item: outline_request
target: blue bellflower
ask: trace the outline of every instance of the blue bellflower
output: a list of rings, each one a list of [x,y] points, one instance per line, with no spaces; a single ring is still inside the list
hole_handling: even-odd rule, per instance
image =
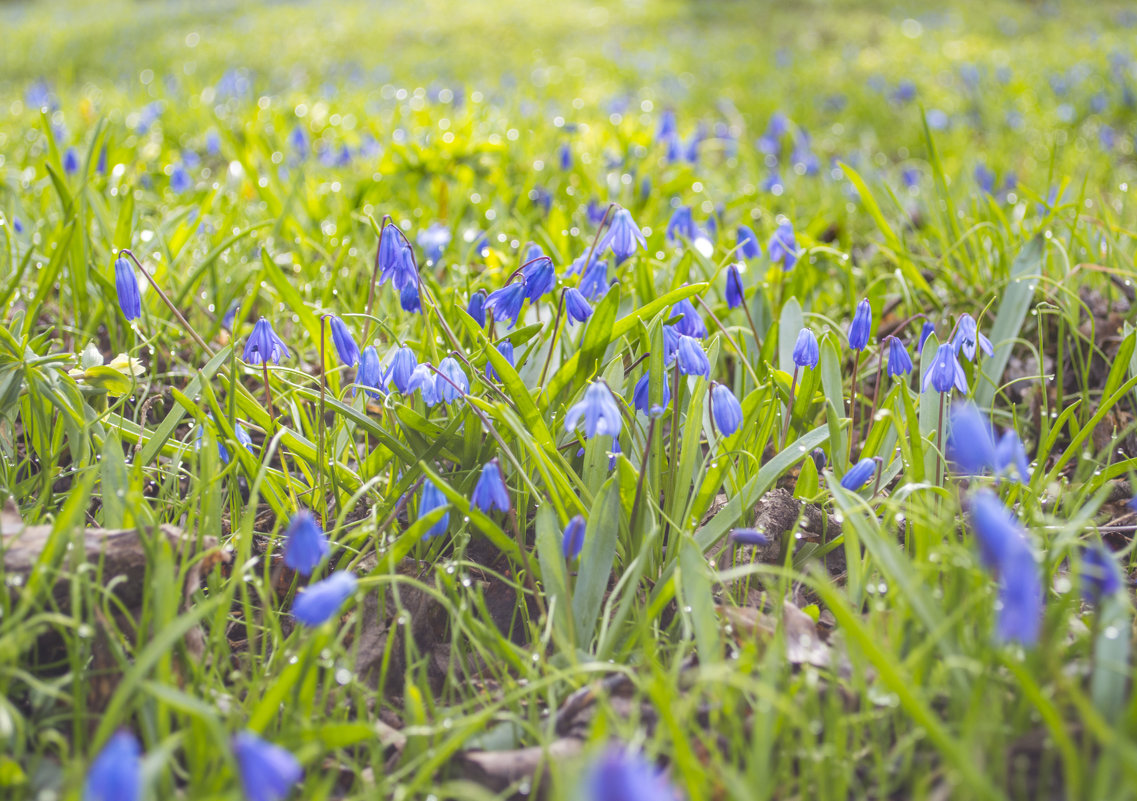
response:
[[[526,286],[523,278],[520,280],[514,281],[501,288],[490,293],[485,302],[484,307],[487,311],[493,312],[495,319],[510,323],[509,327],[515,326],[527,296]]]
[[[603,260],[593,262],[582,274],[578,288],[585,298],[594,301],[606,294],[609,288],[609,283],[607,277],[608,263]]]
[[[415,282],[409,282],[404,285],[400,291],[400,305],[403,310],[410,313],[416,313],[421,312],[421,303],[419,291]]]
[[[334,345],[341,361],[347,367],[353,366],[359,361],[360,351],[349,330],[341,318],[335,315],[328,315],[329,325]]]
[[[248,731],[243,731],[233,736],[232,745],[245,795],[248,801],[281,801],[303,777],[303,770],[294,756],[284,748],[271,743]]]
[[[609,228],[602,241],[599,250],[603,252],[610,250],[616,255],[617,261],[623,261],[635,253],[638,248],[647,249],[646,239],[627,209],[619,208],[612,217]]]
[[[182,194],[193,187],[193,182],[184,165],[180,163],[173,166],[170,176],[169,185],[172,191],[178,194]]]
[[[572,169],[573,165],[573,156],[571,148],[568,143],[562,143],[558,151],[558,162],[559,166],[562,171],[568,171]]]
[[[866,347],[872,332],[872,312],[871,307],[867,299],[863,299],[857,306],[848,331],[849,346],[856,351],[861,351]]]
[[[636,410],[648,415],[650,414],[650,374],[645,373],[637,382],[633,391],[633,405]],[[670,397],[669,381],[664,380],[661,385],[661,401],[660,408],[665,409],[669,405]]]
[[[78,172],[80,166],[77,152],[74,147],[68,147],[65,152],[63,159],[63,167],[66,174],[73,175]]]
[[[1120,592],[1123,586],[1123,579],[1115,558],[1112,553],[1104,544],[1099,542],[1086,547],[1082,552],[1081,569],[1081,590],[1083,598],[1088,602],[1097,603],[1104,597]]]
[[[1024,539],[1020,538],[1014,548],[1014,556],[1005,561],[1000,567],[998,592],[999,604],[996,626],[996,638],[1002,642],[1016,642],[1026,646],[1034,645],[1038,639],[1042,623],[1043,590],[1038,567]]]
[[[841,478],[840,485],[844,488],[851,491],[858,491],[867,484],[877,471],[877,460],[873,458],[864,458],[859,461]]]
[[[485,311],[486,293],[484,290],[478,290],[472,294],[469,300],[467,308],[467,313],[478,323],[479,327],[485,327],[486,323],[486,315]]]
[[[584,776],[580,797],[593,801],[676,801],[678,795],[658,770],[639,753],[626,750],[621,746],[615,745],[610,747],[591,767]]]
[[[429,363],[423,363],[416,366],[407,384],[410,391],[419,390],[424,401],[429,408],[440,402],[441,398],[437,375]]]
[[[281,358],[290,358],[290,352],[281,338],[275,334],[271,325],[266,318],[261,317],[255,326],[247,341],[243,354],[243,361],[255,366],[270,362],[278,364]]]
[[[819,344],[812,330],[808,328],[801,328],[791,355],[796,366],[801,367],[815,368],[819,361]]]
[[[584,295],[577,288],[568,288],[565,294],[565,309],[567,317],[567,321],[570,326],[575,322],[585,322],[591,315],[593,311]]]
[[[787,221],[780,224],[771,238],[767,248],[768,254],[772,263],[781,264],[784,271],[792,270],[798,259],[798,249],[792,224]]]
[[[727,268],[726,287],[726,299],[729,308],[736,308],[745,304],[745,295],[740,272],[736,264],[732,264]]]
[[[450,243],[452,236],[450,229],[445,225],[439,222],[434,222],[419,234],[417,241],[419,246],[423,251],[428,263],[437,263]]]
[[[966,475],[980,475],[989,470],[993,470],[995,463],[995,447],[990,424],[985,415],[972,402],[961,402],[953,405],[950,416],[950,425],[947,443],[947,454],[950,461],[957,466],[959,472]]]
[[[376,256],[376,262],[379,273],[378,283],[381,285],[387,281],[393,279],[403,270],[404,262],[403,252],[406,245],[405,240],[400,229],[391,222],[381,228],[380,240]]]
[[[292,614],[302,624],[308,626],[317,626],[336,616],[345,602],[354,595],[357,585],[357,580],[354,574],[343,571],[337,571],[327,578],[310,585],[296,596],[292,608]]]
[[[603,381],[594,381],[586,391],[581,401],[571,407],[565,415],[565,425],[570,430],[575,429],[583,417],[586,439],[598,435],[618,436],[622,427],[622,419],[619,407],[609,387]]]
[[[499,353],[508,361],[511,366],[515,366],[515,350],[513,344],[508,340],[502,340],[496,346]],[[497,374],[491,363],[487,361],[486,368],[486,376],[493,380],[502,380],[501,376]]]
[[[675,325],[676,330],[681,334],[699,339],[706,337],[708,332],[703,319],[689,299],[684,298],[676,303],[671,310],[672,317],[682,315],[682,318]]]
[[[745,225],[738,226],[736,235],[737,241],[736,252],[739,258],[744,259],[757,259],[762,257],[762,248],[754,231],[749,227]]]
[[[141,302],[139,286],[133,266],[129,260],[123,257],[115,259],[115,279],[118,303],[126,319],[130,321],[138,318],[141,314]]]
[[[954,346],[950,343],[943,343],[938,349],[931,366],[924,377],[921,389],[925,393],[930,387],[941,393],[950,392],[953,387],[959,389],[961,393],[966,394],[968,390],[967,380],[962,368],[957,359]]]
[[[503,480],[499,463],[497,459],[493,459],[484,466],[471,496],[472,503],[483,512],[490,512],[495,508],[503,512],[509,512],[511,507],[509,492]]]
[[[925,343],[930,336],[935,333],[935,326],[929,321],[925,321],[922,328],[917,348],[917,353],[922,355],[923,348]]]
[[[684,375],[701,375],[709,378],[710,367],[708,358],[698,340],[686,335],[680,335],[676,349],[676,355],[678,362],[679,372]]]
[[[690,206],[679,206],[673,213],[668,223],[665,234],[666,241],[673,244],[684,240],[693,241],[696,235],[696,228],[694,223]]]
[[[531,303],[535,303],[543,296],[555,288],[557,279],[555,270],[551,258],[539,254],[535,259],[521,269],[521,275],[525,278],[526,295]]]
[[[961,351],[969,361],[974,361],[976,355],[977,347],[989,356],[993,355],[993,345],[987,337],[977,331],[977,322],[968,314],[964,313],[959,317],[957,334],[952,341],[958,355]]]
[[[113,735],[92,762],[84,783],[83,801],[138,801],[141,795],[141,747],[135,736],[130,732],[122,730]]]
[[[733,529],[730,534],[731,540],[741,545],[762,546],[770,544],[770,539],[762,532],[753,528]]]
[[[663,334],[664,350],[664,364],[669,367],[674,361],[676,357],[680,335],[674,326],[669,326],[665,325],[662,330]]]
[[[725,437],[729,437],[735,433],[741,425],[743,420],[742,408],[734,393],[725,384],[715,383],[712,387],[710,394],[710,402],[712,414],[712,419],[720,432]]]
[[[562,539],[562,548],[565,559],[571,561],[577,557],[582,550],[586,529],[586,522],[583,516],[575,515],[564,528]]]
[[[384,371],[379,355],[374,347],[368,346],[361,353],[359,360],[359,367],[356,378],[357,386],[354,391],[354,395],[358,393],[359,386],[364,387],[368,396],[374,399],[380,399],[383,390],[384,380]]]
[[[419,503],[418,518],[421,519],[436,509],[448,506],[449,502],[440,489],[431,480],[426,479],[423,484]],[[450,514],[448,510],[423,535],[423,539],[427,539],[444,534],[448,527]]]
[[[891,336],[887,338],[889,343],[888,362],[887,369],[889,377],[895,377],[905,375],[911,372],[913,368],[913,364],[902,342],[897,337]]]
[[[469,392],[469,380],[456,359],[452,357],[446,357],[440,362],[438,370],[442,377],[436,379],[436,385],[442,401],[446,403],[454,402]]]
[[[283,562],[286,566],[304,576],[310,576],[322,560],[330,554],[330,545],[316,518],[308,510],[300,510],[292,518],[286,531]]]
[[[407,347],[399,347],[393,356],[389,373],[389,380],[401,394],[408,394],[415,389],[409,385],[418,363],[417,358],[412,350]]]
[[[1001,475],[1008,472],[1013,468],[1018,472],[1019,480],[1026,482],[1030,481],[1030,472],[1029,463],[1023,443],[1016,432],[1012,429],[1008,429],[995,445],[994,456],[994,472]]]

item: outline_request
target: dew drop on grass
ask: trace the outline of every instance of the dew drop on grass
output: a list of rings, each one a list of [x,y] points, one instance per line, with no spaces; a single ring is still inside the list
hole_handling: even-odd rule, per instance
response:
[[[1106,639],[1113,640],[1117,639],[1119,635],[1119,631],[1116,627],[1112,626],[1107,626],[1103,631],[1103,635]]]
[[[346,685],[351,681],[352,675],[351,671],[341,667],[335,671],[334,677],[336,682],[341,686]]]

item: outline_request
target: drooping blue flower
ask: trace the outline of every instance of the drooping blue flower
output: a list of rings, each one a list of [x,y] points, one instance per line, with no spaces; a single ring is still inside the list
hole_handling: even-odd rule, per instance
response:
[[[431,480],[427,479],[423,482],[418,511],[418,519],[421,519],[436,509],[447,506],[449,502],[440,489]],[[423,536],[423,540],[444,534],[448,527],[450,514],[448,510],[440,518]]]
[[[527,296],[525,281],[523,277],[519,280],[513,281],[505,286],[490,293],[485,302],[484,307],[487,311],[491,311],[496,319],[507,322],[511,328],[515,325]]]
[[[569,287],[566,291],[565,296],[565,309],[567,317],[567,321],[570,326],[575,322],[585,322],[591,315],[593,311],[586,298],[578,289]]]
[[[232,745],[245,795],[248,801],[282,801],[302,778],[303,770],[294,756],[284,748],[271,743],[248,731],[243,731],[233,736]],[[311,588],[301,595],[312,592]]]
[[[646,239],[627,209],[619,207],[613,215],[609,224],[609,228],[602,241],[599,248],[602,253],[609,250],[615,254],[617,261],[621,262],[635,253],[637,249],[641,247],[647,249]]]
[[[275,364],[279,364],[280,358],[290,358],[290,352],[281,338],[275,334],[271,325],[266,318],[261,317],[255,326],[247,341],[243,354],[243,361],[255,366],[271,361]]]
[[[646,373],[637,382],[633,391],[633,405],[636,410],[648,415],[651,408],[650,399],[650,374]],[[669,381],[664,380],[661,385],[661,399],[660,408],[665,409],[669,405],[670,397]]]
[[[659,771],[638,752],[626,750],[623,746],[613,745],[590,767],[584,776],[579,797],[591,801],[676,801],[678,795]]]
[[[792,354],[793,362],[799,367],[815,368],[819,361],[819,344],[812,330],[808,328],[802,328],[797,338]]]
[[[1008,429],[995,445],[994,456],[994,472],[1000,475],[1009,473],[1012,468],[1018,472],[1019,480],[1023,482],[1030,482],[1030,476],[1029,462],[1023,443],[1014,429]]]
[[[848,331],[849,346],[856,351],[862,350],[866,347],[872,332],[872,309],[866,298],[858,303]]]
[[[565,559],[571,561],[577,557],[582,550],[586,529],[586,522],[583,516],[575,515],[564,528],[562,539],[562,548]]]
[[[674,244],[683,240],[694,241],[696,234],[696,228],[694,223],[690,206],[679,206],[673,213],[667,225],[665,236],[667,242]]]
[[[709,378],[710,367],[708,358],[698,340],[686,335],[680,335],[676,350],[676,355],[678,362],[679,372],[684,375],[701,375]]]
[[[953,405],[950,416],[950,426],[947,444],[947,454],[950,461],[955,464],[959,472],[966,475],[980,475],[989,470],[993,470],[995,465],[995,448],[990,424],[985,415],[972,402],[960,402]]]
[[[727,268],[726,287],[726,299],[729,308],[736,308],[743,305],[745,301],[745,295],[741,277],[737,264],[732,264]]]
[[[676,358],[680,335],[673,325],[666,325],[662,328],[664,348],[664,362],[665,366],[670,366]]]
[[[594,301],[606,294],[609,288],[609,283],[607,277],[608,265],[606,260],[594,260],[590,266],[582,273],[578,287],[581,293],[585,298]]]
[[[318,521],[308,510],[302,509],[293,516],[285,533],[285,540],[283,561],[286,566],[304,576],[310,576],[322,560],[330,554],[330,545]]]
[[[384,370],[379,355],[374,347],[368,346],[361,353],[359,360],[359,367],[356,378],[357,387],[353,389],[353,394],[357,394],[360,386],[364,387],[367,395],[374,399],[379,399],[383,393],[384,381]]]
[[[329,325],[333,343],[341,361],[347,367],[353,366],[359,361],[360,353],[359,348],[343,320],[335,315],[328,315]]]
[[[737,241],[736,252],[739,258],[746,259],[757,259],[761,257],[762,253],[762,249],[755,233],[751,228],[745,225],[739,225],[737,231]]]
[[[1026,646],[1034,645],[1038,639],[1042,621],[1043,591],[1038,567],[1024,537],[1019,537],[1011,547],[1011,553],[999,566],[998,610],[996,628],[996,638],[1002,642],[1016,642]]]
[[[742,424],[743,416],[740,403],[729,387],[720,383],[714,383],[710,393],[710,401],[713,420],[718,429],[724,437],[729,437],[735,433]]]
[[[607,211],[607,206],[598,202],[595,198],[591,198],[586,208],[586,216],[590,224],[597,227],[603,220]]]
[[[989,339],[977,330],[976,321],[969,314],[965,313],[959,317],[957,332],[953,342],[957,354],[962,352],[969,361],[974,361],[977,347],[989,356],[993,355],[993,345]]]
[[[68,147],[64,153],[63,162],[63,167],[66,174],[73,175],[79,171],[79,161],[78,154],[74,147]]]
[[[864,458],[857,462],[842,478],[840,483],[843,488],[855,492],[865,486],[877,471],[877,460],[873,458]]]
[[[770,543],[769,538],[762,532],[753,528],[740,528],[731,531],[730,536],[731,540],[741,545],[762,546]]]
[[[902,342],[895,335],[888,337],[889,344],[888,363],[887,369],[889,377],[895,377],[905,375],[911,372],[913,368],[913,364]]]
[[[485,311],[486,293],[484,290],[478,290],[471,295],[467,308],[467,313],[478,323],[479,327],[485,327],[486,323],[486,315]]]
[[[417,240],[419,246],[423,251],[428,263],[437,263],[450,243],[452,236],[450,228],[439,222],[434,222],[420,233]]]
[[[556,287],[556,272],[552,261],[548,256],[540,255],[528,264],[520,271],[525,280],[526,294],[531,303],[535,303],[543,296]]]
[[[136,737],[128,731],[120,730],[110,738],[91,764],[84,783],[83,801],[138,801],[141,795],[141,747]]]
[[[409,282],[404,285],[400,291],[400,305],[403,310],[410,313],[416,313],[421,312],[421,302],[418,287],[415,282]]]
[[[499,342],[496,347],[499,353],[508,361],[511,366],[515,366],[515,352],[514,345],[507,338]],[[492,380],[503,380],[493,367],[491,362],[487,361],[486,368],[486,376]]]
[[[177,194],[181,194],[187,191],[193,187],[193,182],[183,163],[178,163],[172,166],[169,182],[170,189]]]
[[[957,360],[954,346],[949,342],[939,346],[931,366],[924,377],[921,390],[925,392],[931,387],[940,392],[950,392],[953,387],[958,388],[965,395],[969,389],[962,367]]]
[[[1120,592],[1123,586],[1123,578],[1115,558],[1110,550],[1101,541],[1083,548],[1081,566],[1081,590],[1083,598],[1088,602],[1097,603],[1104,597]]]
[[[129,260],[121,256],[115,260],[115,278],[118,301],[121,310],[128,321],[136,319],[141,316],[141,302],[139,286],[133,266]]]
[[[411,349],[405,346],[397,349],[392,358],[389,374],[389,379],[401,394],[408,394],[414,391],[414,387],[409,384],[418,365],[417,358]]]
[[[404,251],[407,246],[405,239],[400,229],[394,223],[388,223],[381,228],[380,240],[376,256],[376,260],[379,273],[378,283],[381,285],[388,280],[396,278],[404,269]],[[396,281],[396,287],[400,288],[405,282],[401,280]]]
[[[1016,554],[1017,543],[1026,539],[1015,517],[989,489],[979,489],[971,497],[969,503],[969,517],[979,545],[981,561],[987,569],[998,570],[1008,556]]]
[[[673,109],[667,108],[662,111],[656,136],[656,140],[660,141],[667,137],[674,135],[678,132],[676,114]]]
[[[685,298],[675,303],[671,310],[671,316],[674,317],[682,315],[682,319],[675,323],[675,328],[680,334],[700,339],[706,337],[708,331],[702,318],[689,299]]]
[[[441,375],[436,380],[437,391],[442,401],[446,403],[450,403],[463,397],[469,392],[469,380],[458,361],[454,358],[448,356],[440,362],[438,370]]]
[[[787,221],[780,224],[771,238],[767,250],[772,263],[782,265],[784,271],[791,271],[796,264],[799,254],[795,234],[792,224]]]
[[[490,512],[495,508],[503,512],[510,512],[511,504],[508,489],[503,480],[499,463],[496,458],[485,464],[472,493],[471,500],[474,505],[484,512]]]
[[[600,435],[618,436],[622,428],[622,416],[616,400],[608,386],[603,381],[593,381],[586,391],[583,398],[569,409],[565,416],[565,427],[570,430],[575,429],[583,417],[585,437],[590,438]]]
[[[918,354],[922,354],[923,348],[925,343],[930,336],[935,333],[935,326],[929,321],[925,321],[922,328],[917,348]]]
[[[310,585],[296,596],[292,608],[292,614],[301,623],[307,626],[317,626],[336,616],[343,605],[355,592],[358,581],[353,573],[342,571],[337,571],[327,578]]]
[[[571,148],[568,143],[562,143],[558,151],[558,160],[559,166],[562,171],[567,171],[572,169],[573,165],[573,156]]]

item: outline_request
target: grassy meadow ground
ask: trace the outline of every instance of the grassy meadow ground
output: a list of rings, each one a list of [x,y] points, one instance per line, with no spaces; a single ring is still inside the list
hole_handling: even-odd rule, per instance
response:
[[[1137,529],[1137,268],[1137,13],[1126,4],[1025,3],[455,2],[112,3],[0,3],[0,497],[0,799],[282,799],[1123,799],[1137,797],[1137,699],[1133,692],[1132,536]]]

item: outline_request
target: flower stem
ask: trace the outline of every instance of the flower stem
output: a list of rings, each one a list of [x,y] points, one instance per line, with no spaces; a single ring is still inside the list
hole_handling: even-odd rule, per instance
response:
[[[790,425],[795,398],[797,384],[800,366],[795,364],[795,369],[793,374],[786,413],[784,418],[779,447],[779,451],[784,449]]]
[[[855,444],[857,432],[856,423],[856,411],[857,381],[861,351],[857,350],[855,356],[851,387],[850,410],[850,433],[848,457],[851,463]]]

